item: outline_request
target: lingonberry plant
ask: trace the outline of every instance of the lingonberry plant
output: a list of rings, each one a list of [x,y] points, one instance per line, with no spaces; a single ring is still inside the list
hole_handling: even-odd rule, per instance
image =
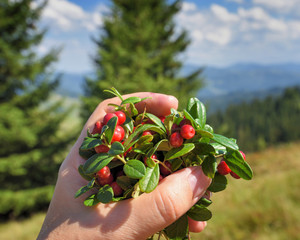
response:
[[[144,193],[148,193],[154,190],[161,179],[176,171],[189,166],[202,166],[203,172],[213,180],[206,193],[223,191],[227,184],[227,175],[237,179],[242,178],[249,181],[252,177],[252,170],[245,160],[245,154],[239,150],[236,140],[214,133],[213,128],[206,123],[206,110],[204,105],[196,98],[189,99],[186,109],[181,112],[171,108],[171,114],[167,116],[156,116],[146,111],[138,113],[135,104],[145,100],[137,97],[131,97],[124,99],[116,89],[106,90],[121,99],[121,105],[109,104],[115,107],[115,112],[106,114],[102,122],[96,121],[93,131],[88,130],[87,135],[79,150],[80,155],[86,159],[85,163],[79,166],[78,170],[82,177],[89,181],[87,185],[80,188],[75,195],[76,198],[92,189],[92,194],[84,200],[84,205],[91,206],[102,203],[115,202],[130,198],[135,198]],[[208,207],[212,202],[206,194],[184,215],[171,225],[160,231],[159,236],[163,236],[167,239],[190,239],[188,229],[188,217],[198,221],[207,221],[213,216]]]

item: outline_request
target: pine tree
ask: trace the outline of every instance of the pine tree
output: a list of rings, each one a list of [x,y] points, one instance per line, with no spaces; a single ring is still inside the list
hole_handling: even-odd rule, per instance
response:
[[[94,39],[97,47],[97,53],[94,59],[96,71],[96,77],[87,79],[83,108],[83,116],[86,118],[100,101],[111,96],[102,92],[103,90],[113,87],[117,88],[121,94],[125,94],[140,91],[147,91],[158,92],[175,95],[184,104],[186,99],[195,95],[201,86],[202,80],[199,76],[202,71],[202,68],[186,76],[181,76],[180,71],[183,64],[178,58],[186,49],[190,42],[186,31],[177,31],[174,21],[174,15],[180,11],[181,1],[174,1],[171,3],[165,0],[149,0],[145,1],[135,0],[113,0],[110,14],[106,17],[98,39]]]
[[[51,70],[52,64],[57,58],[59,51],[53,50],[43,56],[38,56],[34,51],[42,41],[45,31],[37,29],[37,23],[45,3],[38,5],[32,0],[22,0],[18,1],[0,0],[0,110],[0,216],[4,217],[11,216],[16,216],[47,207],[51,199],[58,169],[64,153],[65,148],[72,138],[59,135],[60,124],[68,113],[61,108],[61,102],[47,103],[50,94],[57,86],[59,79],[55,77]]]

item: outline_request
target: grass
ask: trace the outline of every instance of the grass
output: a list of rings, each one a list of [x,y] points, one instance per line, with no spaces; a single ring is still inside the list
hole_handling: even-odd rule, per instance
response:
[[[16,240],[14,239],[22,240],[31,240],[36,239],[39,232],[45,216],[45,213],[40,213],[35,215],[28,219],[16,221],[8,221],[10,222],[0,224],[0,239],[3,240]]]
[[[247,159],[254,171],[254,177],[252,181],[238,180],[228,177],[229,182],[226,190],[222,192],[214,194],[212,198],[213,202],[209,209],[213,212],[213,218],[209,220],[208,225],[202,233],[198,234],[192,234],[192,240],[198,240],[202,239],[211,240],[219,239],[226,240],[253,239],[260,240],[274,240],[299,239],[300,225],[300,210],[299,206],[300,198],[300,193],[299,189],[300,183],[300,142],[271,147],[264,151],[247,155]],[[40,229],[45,215],[40,213],[27,220],[17,221],[12,221],[0,224],[0,240],[6,240],[17,239],[22,240],[35,239]]]
[[[226,191],[215,193],[212,198],[213,202],[210,209],[213,213],[213,218],[209,221],[206,229],[200,234],[194,234],[193,239],[209,239],[236,240],[243,239],[272,240],[299,239],[300,223],[300,210],[299,206],[300,198],[300,193],[299,189],[300,183],[300,160],[299,143],[293,143],[270,148],[265,151],[247,155],[247,159],[254,171],[254,178],[250,181],[238,180],[228,177],[229,182]]]

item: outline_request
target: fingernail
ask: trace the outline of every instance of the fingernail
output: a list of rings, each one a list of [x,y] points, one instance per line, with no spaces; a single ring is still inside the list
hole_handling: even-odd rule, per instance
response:
[[[193,192],[193,198],[196,199],[200,198],[201,197],[205,194],[206,190],[210,184],[211,180],[211,179],[204,175],[204,174],[201,167],[197,166],[199,167],[193,167],[191,172],[189,176],[189,180],[190,186]]]

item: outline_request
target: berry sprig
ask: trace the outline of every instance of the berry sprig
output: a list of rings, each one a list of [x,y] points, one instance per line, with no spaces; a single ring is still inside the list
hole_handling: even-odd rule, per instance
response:
[[[88,130],[87,135],[79,150],[80,155],[87,161],[77,169],[82,177],[90,182],[86,185],[80,188],[75,195],[76,198],[93,189],[92,194],[84,200],[84,205],[91,206],[101,203],[108,203],[136,197],[142,194],[152,192],[163,178],[183,168],[193,166],[201,166],[205,175],[212,178],[212,182],[206,192],[218,192],[226,189],[228,174],[237,179],[242,178],[248,180],[252,179],[252,171],[246,160],[245,154],[239,150],[236,140],[214,133],[213,128],[206,123],[206,110],[204,105],[196,98],[189,99],[186,109],[181,112],[171,108],[171,114],[167,116],[156,116],[146,111],[138,113],[135,104],[143,101],[147,98],[130,97],[125,100],[116,89],[106,90],[121,99],[121,105],[109,104],[115,108],[115,112],[106,114],[101,122],[97,120],[92,131]],[[185,239],[188,234],[188,217],[198,221],[208,221],[213,215],[207,207],[212,203],[207,194],[203,197],[185,214],[174,223],[160,232],[167,239]]]

